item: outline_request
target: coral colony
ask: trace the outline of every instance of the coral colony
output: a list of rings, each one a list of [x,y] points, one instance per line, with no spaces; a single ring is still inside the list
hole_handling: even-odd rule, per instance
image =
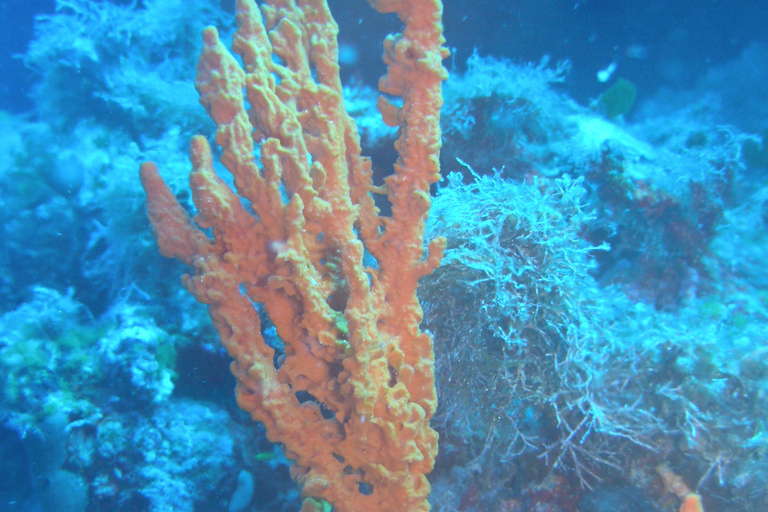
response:
[[[217,125],[216,142],[223,148],[222,161],[234,177],[237,196],[213,170],[211,152],[205,137],[192,139],[192,186],[199,227],[211,230],[212,239],[194,225],[151,163],[142,165],[141,178],[148,197],[148,210],[162,253],[196,267],[196,274],[185,278],[186,287],[208,308],[225,347],[232,357],[239,405],[266,426],[269,440],[283,445],[304,500],[302,511],[322,510],[327,502],[337,511],[427,511],[430,486],[424,475],[433,469],[438,435],[428,424],[436,408],[432,338],[418,328],[423,316],[416,294],[417,281],[439,265],[445,240],[434,240],[425,259],[422,238],[430,204],[429,185],[439,181],[441,82],[446,78],[440,4],[435,0],[380,0],[370,2],[380,12],[396,12],[405,25],[403,32],[384,41],[388,74],[380,80],[380,92],[402,98],[400,107],[381,97],[379,107],[387,125],[399,127],[395,171],[376,192],[385,194],[392,206],[391,216],[380,215],[372,197],[371,162],[362,157],[356,124],[345,111],[338,67],[337,28],[324,1],[305,2],[299,7],[291,2],[268,2],[263,8],[264,20],[254,2],[239,1],[233,47],[243,60],[242,68],[221,43],[215,28],[206,29],[196,84],[203,104]],[[274,351],[261,336],[261,322],[252,302],[262,304],[283,343],[284,352],[276,368]],[[364,250],[376,260],[373,266],[363,264]],[[260,164],[253,160],[254,142],[259,144]],[[298,400],[302,391],[313,400]]]

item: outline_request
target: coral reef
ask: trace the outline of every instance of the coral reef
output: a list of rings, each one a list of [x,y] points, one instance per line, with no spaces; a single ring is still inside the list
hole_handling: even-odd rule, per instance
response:
[[[434,184],[429,236],[446,236],[445,265],[419,283],[425,328],[434,337],[439,405],[431,425],[440,435],[439,454],[430,480],[433,511],[593,512],[607,510],[674,512],[688,506],[712,512],[749,512],[765,508],[767,475],[768,355],[768,202],[764,43],[740,43],[732,61],[711,67],[687,89],[651,91],[639,80],[634,107],[611,119],[574,84],[595,75],[578,61],[517,64],[478,55],[462,45],[446,63],[451,70],[442,114],[444,183]],[[20,60],[38,76],[30,95],[35,110],[22,115],[0,112],[0,225],[0,379],[0,504],[11,512],[197,510],[242,512],[299,510],[302,498],[291,482],[288,458],[236,405],[229,359],[207,314],[174,277],[183,266],[160,256],[146,217],[136,170],[141,161],[155,160],[179,205],[193,217],[199,214],[188,185],[190,137],[212,137],[215,127],[197,101],[193,80],[204,25],[213,24],[227,47],[235,30],[233,2],[213,0],[58,0],[54,11],[37,19],[34,38]],[[398,129],[381,123],[374,84],[360,78],[382,74],[367,58],[341,72],[358,78],[342,85],[345,109],[356,122],[378,192],[397,155],[392,147]],[[375,28],[396,28],[397,20],[349,12],[340,12],[351,40],[369,46]],[[263,308],[254,309],[278,368],[289,349]],[[447,19],[462,20],[461,31],[481,18],[470,2],[449,2]],[[4,2],[0,11],[14,20],[18,8],[40,9],[35,2]],[[328,279],[344,287],[339,260],[330,258]],[[661,464],[685,486],[669,485],[654,469]],[[392,212],[385,195],[375,194],[383,216]],[[514,6],[493,2],[499,16],[516,12]],[[666,65],[651,49],[643,65]],[[374,255],[363,252],[362,265],[376,270]],[[343,294],[332,297],[331,310],[343,302]],[[13,77],[4,75],[0,87],[10,87]],[[372,44],[359,55],[381,52]]]
[[[753,139],[732,127],[717,126],[696,106],[634,125],[632,133],[552,93],[544,94],[539,108],[535,92],[553,79],[549,71],[527,68],[520,73],[535,83],[513,88],[523,98],[507,97],[508,102],[526,102],[533,116],[515,119],[535,127],[517,129],[517,150],[509,154],[510,165],[482,175],[459,158],[459,169],[438,192],[429,226],[430,236],[445,236],[448,242],[442,268],[423,280],[420,296],[425,304],[425,325],[435,335],[440,406],[434,422],[442,437],[435,487],[445,491],[435,498],[438,509],[478,510],[543,499],[527,485],[554,473],[566,477],[554,486],[572,497],[583,489],[630,485],[662,500],[651,468],[667,459],[701,490],[707,510],[749,510],[766,497],[758,482],[765,470],[756,463],[765,453],[762,416],[768,411],[764,361],[767,312],[763,274],[757,263],[765,247],[761,227],[762,192],[747,191],[747,168],[740,149]],[[558,130],[548,129],[546,144],[523,135],[546,123],[558,123]],[[552,510],[571,510],[574,505],[552,495],[547,499]],[[481,130],[474,135],[498,139],[498,131]],[[502,64],[483,63],[499,75]],[[474,103],[474,88],[468,89],[469,102]],[[494,115],[518,116],[496,109]],[[666,169],[677,169],[683,180]]]

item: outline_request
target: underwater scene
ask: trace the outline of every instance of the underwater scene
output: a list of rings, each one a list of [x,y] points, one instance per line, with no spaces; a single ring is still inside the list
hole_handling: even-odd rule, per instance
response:
[[[0,0],[0,512],[768,512],[768,3],[762,0],[617,2],[586,0]]]

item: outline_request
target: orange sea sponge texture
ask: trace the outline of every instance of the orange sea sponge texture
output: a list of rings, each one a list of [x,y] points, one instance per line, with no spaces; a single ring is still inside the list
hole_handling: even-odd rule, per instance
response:
[[[657,472],[661,478],[667,491],[676,495],[682,502],[679,512],[704,512],[700,496],[691,490],[680,476],[674,473],[668,465],[665,463],[656,467]]]
[[[357,129],[344,108],[337,64],[336,26],[324,0],[267,0],[259,10],[254,1],[238,0],[233,50],[242,58],[242,67],[221,43],[215,28],[206,28],[196,84],[203,104],[217,125],[216,142],[222,149],[221,162],[234,177],[234,191],[215,173],[207,139],[197,136],[191,142],[191,186],[198,216],[192,222],[150,162],[142,165],[141,178],[148,197],[147,210],[163,254],[192,265],[195,274],[184,277],[185,286],[208,308],[222,341],[232,358],[239,404],[266,427],[270,441],[281,443],[293,463],[292,474],[302,490],[305,510],[320,510],[324,500],[338,511],[427,511],[429,486],[425,476],[433,467],[438,435],[428,425],[436,407],[432,339],[418,328],[423,315],[416,296],[417,281],[438,266],[445,242],[437,239],[424,250],[422,229],[430,205],[429,186],[439,180],[441,83],[446,76],[439,0],[368,0],[380,12],[396,12],[405,25],[403,33],[387,38],[384,45],[388,71],[379,84],[382,92],[402,99],[402,107],[382,98],[378,103],[385,122],[400,128],[394,172],[380,188],[372,186],[370,162],[361,156]],[[255,302],[262,304],[285,346],[280,359],[264,341]],[[391,216],[381,216],[370,193],[385,193],[392,206]],[[362,261],[366,250],[377,262],[368,266]]]

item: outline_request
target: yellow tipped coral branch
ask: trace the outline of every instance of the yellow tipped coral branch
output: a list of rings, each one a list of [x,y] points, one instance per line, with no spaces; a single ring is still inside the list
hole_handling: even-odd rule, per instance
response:
[[[400,157],[383,187],[372,187],[370,162],[361,156],[358,132],[343,103],[336,48],[337,27],[324,0],[267,0],[260,10],[253,0],[238,0],[233,50],[241,57],[242,67],[221,43],[214,27],[205,29],[196,85],[203,105],[217,124],[215,141],[222,149],[221,162],[234,177],[234,191],[215,173],[208,141],[198,135],[191,143],[191,186],[198,215],[193,220],[184,212],[152,163],[143,164],[140,175],[148,197],[147,210],[163,254],[184,261],[195,269],[183,283],[205,305],[233,362],[239,405],[266,426],[269,440],[283,444],[308,510],[318,509],[323,499],[339,511],[427,511],[429,486],[425,476],[433,468],[438,436],[428,425],[436,407],[432,339],[418,328],[423,315],[416,296],[417,281],[438,266],[445,241],[433,241],[426,252],[423,245],[424,223],[430,206],[429,185],[439,180],[441,82],[446,78],[439,0],[368,0],[380,12],[396,12],[405,25],[403,33],[385,40],[386,74],[379,83],[382,93],[403,98],[401,107],[382,98],[378,104],[386,123],[400,127],[396,148]],[[261,303],[284,343],[284,353],[279,359],[262,337],[259,314],[252,303]],[[370,192],[385,192],[392,205],[392,217],[381,216]],[[371,267],[362,262],[366,249],[377,262]]]

